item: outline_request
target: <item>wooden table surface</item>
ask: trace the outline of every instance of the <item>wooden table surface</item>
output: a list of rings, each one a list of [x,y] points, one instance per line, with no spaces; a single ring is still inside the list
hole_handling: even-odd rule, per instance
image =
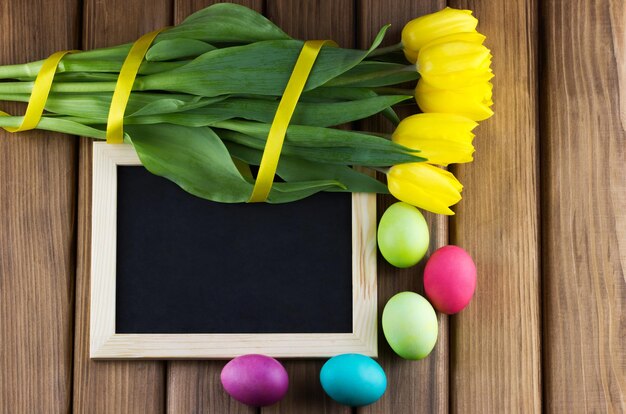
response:
[[[470,251],[478,266],[478,286],[472,304],[456,317],[440,317],[440,339],[432,355],[420,362],[406,362],[392,353],[383,338],[380,342],[380,361],[389,376],[389,390],[377,404],[353,411],[326,398],[317,379],[323,360],[284,361],[293,384],[285,400],[261,413],[487,413],[591,413],[626,412],[626,281],[626,3],[622,0],[575,1],[557,0],[449,0],[448,6],[474,9],[493,55],[495,115],[477,129],[475,162],[454,169],[465,186],[464,197],[452,219],[429,215],[433,248],[452,242]],[[90,140],[41,132],[0,133],[0,413],[257,413],[229,398],[222,390],[218,376],[224,361],[93,362],[88,357],[91,144]],[[0,65],[40,59],[57,50],[100,47],[131,41],[147,31],[178,22],[192,12],[213,2],[209,0],[3,0],[0,4],[1,28]],[[393,23],[388,42],[397,40],[403,24],[411,18],[447,6],[444,0],[266,0],[240,1],[264,14],[298,38],[332,38],[344,46],[367,47],[380,25]],[[420,270],[396,270],[379,260],[379,308],[395,293],[404,290],[422,291]],[[367,121],[360,128],[388,128],[377,121]],[[379,197],[379,212],[393,201],[390,197]],[[20,110],[8,104],[3,110]]]

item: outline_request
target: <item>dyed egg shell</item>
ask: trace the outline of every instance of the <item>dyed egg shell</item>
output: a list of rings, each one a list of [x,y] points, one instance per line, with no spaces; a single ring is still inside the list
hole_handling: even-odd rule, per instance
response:
[[[228,394],[238,401],[251,406],[259,407],[271,405],[282,399],[288,390],[288,375],[284,367],[275,359],[267,356],[255,354],[250,354],[235,358],[226,364],[221,372],[221,383]]]
[[[448,314],[454,314],[465,308],[470,301],[474,293],[476,285],[476,267],[470,255],[460,247],[449,245],[439,249],[432,254],[426,265],[424,272],[424,288],[427,296],[438,311]]]
[[[422,296],[413,292],[401,292],[392,297],[385,306],[382,316],[382,326],[385,337],[393,350],[404,359],[417,360],[425,358],[432,350],[436,344],[438,332],[438,324],[436,314],[430,303]]]
[[[404,268],[412,266],[418,263],[424,256],[429,246],[429,231],[426,221],[423,216],[417,208],[409,204],[402,202],[397,202],[389,207],[382,216],[379,223],[377,237],[379,249],[384,258],[391,264],[400,268]]]
[[[342,354],[329,359],[322,368],[320,374],[320,382],[325,392],[334,400],[342,404],[355,407],[372,404],[380,398],[386,390],[387,382],[385,373],[381,366],[374,360],[367,356],[359,354]]]

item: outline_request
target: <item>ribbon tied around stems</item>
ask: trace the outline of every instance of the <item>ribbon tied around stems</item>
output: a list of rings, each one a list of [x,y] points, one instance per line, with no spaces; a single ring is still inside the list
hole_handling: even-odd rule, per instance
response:
[[[34,82],[32,90],[22,122],[19,127],[2,127],[9,132],[17,132],[31,130],[36,128],[42,116],[58,65],[63,57],[67,54],[78,52],[75,50],[70,50],[66,51],[59,51],[54,53],[45,59],[40,69]],[[0,116],[11,116],[11,115],[0,110]]]
[[[336,43],[330,40],[311,40],[304,43],[279,104],[270,128],[252,193],[248,202],[265,202],[271,189],[287,129],[299,99],[315,62],[322,48],[327,45],[337,47]],[[113,94],[107,120],[106,142],[110,144],[123,144],[123,123],[125,111],[138,70],[151,44],[164,28],[143,35],[132,46],[121,68]],[[19,127],[4,127],[9,133],[29,130],[36,128],[42,116],[58,64],[65,55],[76,51],[58,51],[50,56],[44,61],[35,81],[23,120]],[[4,112],[0,111],[0,116],[12,116]]]
[[[108,144],[123,144],[123,123],[125,110],[140,66],[150,46],[158,34],[166,28],[163,28],[158,30],[148,33],[139,38],[132,46],[121,68],[113,94],[107,119],[106,140]]]
[[[253,190],[248,202],[265,202],[271,189],[287,129],[301,94],[317,57],[323,46],[328,45],[337,47],[336,43],[330,40],[311,40],[305,42],[301,50],[277,109],[269,131]]]
[[[137,73],[147,51],[155,38],[165,27],[140,37],[132,46],[121,68],[113,94],[108,115],[106,134],[106,142],[112,144],[123,143],[123,120],[125,111]],[[35,80],[24,117],[19,127],[2,127],[8,132],[17,132],[35,129],[41,119],[52,85],[54,76],[59,63],[66,54],[78,52],[76,50],[56,52],[45,59]],[[7,113],[0,111],[0,116],[12,116]]]

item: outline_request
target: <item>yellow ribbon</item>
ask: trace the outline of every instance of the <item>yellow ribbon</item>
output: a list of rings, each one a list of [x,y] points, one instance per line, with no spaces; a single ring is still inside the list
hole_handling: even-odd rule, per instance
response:
[[[317,57],[323,46],[327,45],[338,46],[335,42],[328,40],[314,40],[305,42],[297,60],[278,107],[269,132],[253,190],[248,202],[265,202],[270,192],[287,129],[296,106]]]
[[[123,143],[123,124],[124,114],[137,73],[147,51],[155,38],[164,28],[145,34],[136,41],[131,48],[121,68],[113,94],[108,115],[106,134],[106,142],[110,144],[119,144]]]
[[[74,53],[78,51],[60,51],[54,53],[45,59],[35,80],[25,114],[20,127],[2,127],[9,132],[17,132],[35,129],[41,119],[57,68],[59,63],[64,56],[69,53]],[[12,116],[7,113],[0,111],[0,116]]]

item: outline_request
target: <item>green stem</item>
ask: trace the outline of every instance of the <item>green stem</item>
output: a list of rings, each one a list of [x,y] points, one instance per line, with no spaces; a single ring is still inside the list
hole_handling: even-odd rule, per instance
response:
[[[81,72],[98,73],[103,72],[118,73],[121,68],[124,56],[121,54],[119,59],[115,56],[99,56],[95,53],[88,58],[72,59],[70,54],[62,59],[58,67],[56,73]],[[42,65],[43,61],[37,61],[23,64],[0,66],[0,79],[34,79],[37,75]],[[140,75],[153,74],[174,69],[189,63],[188,59],[170,62],[143,62],[140,67],[138,72]]]
[[[22,102],[28,102],[30,98],[30,94],[24,93],[4,93],[0,94],[0,101]]]
[[[390,46],[384,47],[380,47],[371,52],[368,56],[368,58],[370,58],[380,56],[400,50],[402,50],[402,46],[403,47],[401,42],[398,43]]]
[[[133,45],[130,43],[111,47],[82,51],[64,56],[58,68],[57,73],[65,72],[65,64],[71,65],[75,65],[89,61],[97,61],[108,62],[110,66],[116,60],[119,67]],[[37,75],[44,61],[44,60],[37,61],[19,64],[0,66],[0,79],[33,78]]]
[[[72,135],[83,136],[102,140],[106,139],[106,132],[98,129],[60,118],[56,118],[42,117],[37,126],[37,129],[68,134]],[[22,122],[24,116],[0,116],[0,127],[18,127]]]
[[[0,116],[0,127],[10,127],[15,128],[20,126],[22,122],[23,118],[23,116]]]
[[[132,43],[125,44],[109,47],[89,50],[78,53],[68,55],[63,59],[66,61],[75,61],[99,59],[118,59],[122,60],[126,57],[132,46]]]
[[[68,82],[66,83],[53,83],[51,90],[53,92],[69,93],[84,92],[112,92],[115,88],[117,82]],[[34,82],[29,81],[27,82],[0,82],[0,94],[31,94]],[[135,84],[133,90],[140,90],[140,79],[137,79]]]
[[[30,77],[34,78],[40,70],[43,61],[37,61],[24,64],[19,64],[0,66],[0,79],[12,79]]]

